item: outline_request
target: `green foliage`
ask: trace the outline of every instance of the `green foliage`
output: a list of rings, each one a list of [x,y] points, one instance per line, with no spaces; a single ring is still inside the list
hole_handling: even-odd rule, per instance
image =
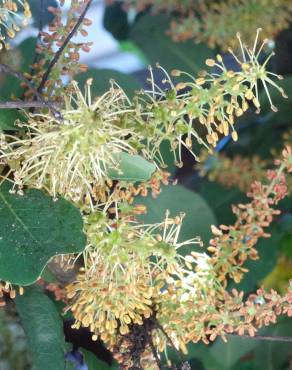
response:
[[[116,368],[114,366],[110,366],[106,363],[100,360],[91,352],[87,351],[84,349],[82,349],[82,353],[84,357],[86,365],[88,366],[88,370],[108,370]]]
[[[61,199],[55,202],[50,197],[46,196],[39,190],[27,190],[23,196],[10,194],[10,185],[7,183],[3,183],[0,189],[0,222],[1,226],[0,251],[0,278],[11,283],[22,285],[27,285],[33,283],[40,275],[44,267],[50,258],[55,255],[81,252],[85,245],[85,237],[82,230],[83,225],[81,215],[78,209],[65,200]]]
[[[122,3],[114,3],[113,5],[109,6],[106,7],[103,20],[103,24],[104,28],[112,34],[115,39],[119,40],[123,40],[127,38],[129,30],[129,26],[127,13],[122,9],[121,4]]]
[[[147,213],[139,218],[146,223],[153,223],[160,222],[164,219],[166,210],[169,210],[171,216],[175,216],[182,212],[186,214],[182,226],[180,237],[181,241],[189,239],[199,235],[206,244],[211,236],[210,225],[216,223],[216,219],[212,211],[203,198],[198,194],[180,185],[176,186],[168,186],[162,187],[162,193],[154,200],[150,194],[147,198],[140,197],[136,199],[136,203],[145,205],[147,208]],[[184,246],[182,249],[186,253],[187,251]]]
[[[21,71],[21,73],[28,72],[30,68],[30,64],[32,63],[33,59],[36,41],[36,38],[30,37],[22,42],[17,48],[14,55],[10,55],[9,58],[11,58],[11,63],[16,65],[14,67],[12,64],[13,69],[17,71]],[[0,82],[1,95],[0,99],[3,101],[10,100],[11,96],[12,95],[20,98],[23,92],[23,90],[18,79],[15,77],[8,74],[3,75],[3,81],[1,76],[1,84]]]
[[[173,69],[178,68],[195,75],[203,68],[206,59],[212,57],[212,53],[208,47],[202,44],[197,45],[190,41],[178,43],[173,42],[166,34],[166,30],[168,29],[169,21],[168,17],[164,15],[152,15],[146,14],[138,19],[130,31],[130,37],[140,48],[145,54],[153,66],[157,62],[169,72]]]
[[[119,154],[118,158],[119,166],[119,170],[111,169],[108,170],[108,176],[113,180],[117,180],[133,182],[140,181],[146,181],[150,179],[152,175],[156,168],[154,164],[146,160],[142,157],[138,155],[131,155],[124,152]]]
[[[261,341],[257,341],[257,346],[255,350],[255,363],[259,370],[262,369],[268,370],[289,369],[288,366],[287,359],[291,354],[291,343],[287,342]],[[292,337],[292,331],[291,318],[284,318],[279,320],[277,324],[264,329],[264,334],[268,336],[274,337],[281,336]]]
[[[41,17],[41,21],[43,26],[49,23],[53,20],[54,17],[52,13],[48,11],[48,7],[52,7],[57,8],[59,3],[55,0],[43,0],[43,9],[41,9],[41,2],[33,0],[34,1],[30,1],[30,5],[33,19],[34,23],[34,26],[38,28],[39,27],[40,19]]]
[[[60,370],[65,368],[65,356],[66,348],[63,330],[63,325],[62,320],[53,302],[37,287],[29,287],[26,288],[23,296],[18,296],[16,299],[16,306],[29,343],[33,364],[32,370]]]
[[[79,85],[82,91],[83,86],[89,78],[93,78],[92,89],[92,93],[95,96],[100,96],[108,90],[110,85],[109,81],[114,80],[117,84],[121,86],[129,97],[133,97],[135,91],[140,89],[141,87],[137,80],[133,77],[129,75],[123,73],[108,69],[95,69],[91,68],[86,73],[82,73],[75,77],[76,81],[78,81]]]
[[[15,126],[15,121],[19,118],[22,122],[26,120],[26,117],[16,109],[0,109],[0,130],[18,130],[19,128]]]

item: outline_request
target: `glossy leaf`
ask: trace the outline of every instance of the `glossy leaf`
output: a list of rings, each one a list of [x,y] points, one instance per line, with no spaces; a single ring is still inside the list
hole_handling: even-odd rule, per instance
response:
[[[32,370],[60,370],[65,368],[65,356],[66,348],[63,330],[63,325],[62,320],[53,302],[37,287],[30,287],[26,288],[23,296],[17,296],[16,301],[16,307],[26,334],[30,349],[33,366]]]
[[[142,157],[138,155],[132,155],[123,152],[119,154],[118,158],[119,166],[119,170],[109,169],[108,172],[109,177],[113,180],[119,180],[135,182],[138,181],[145,181],[151,178],[151,176],[155,170],[155,165],[146,160]]]
[[[43,194],[41,191],[33,189],[25,191],[24,196],[10,194],[9,190],[11,187],[8,183],[4,183],[0,188],[0,223],[1,227],[0,248],[0,279],[16,284],[24,285],[28,285],[37,280],[48,261],[53,256],[59,254],[77,253],[84,249],[86,240],[82,230],[83,224],[80,211],[63,198],[55,202],[49,197]]]

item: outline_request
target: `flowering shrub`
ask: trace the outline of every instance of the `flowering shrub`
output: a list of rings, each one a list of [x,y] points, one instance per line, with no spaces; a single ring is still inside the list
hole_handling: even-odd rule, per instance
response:
[[[3,63],[0,69],[20,79],[24,91],[21,99],[3,103],[3,108],[23,108],[25,112],[0,134],[1,187],[0,192],[0,220],[3,228],[0,239],[0,306],[6,307],[13,299],[31,347],[35,369],[65,368],[65,346],[60,312],[71,317],[70,330],[90,332],[90,342],[104,344],[122,369],[162,369],[164,358],[169,368],[177,368],[168,358],[170,347],[186,356],[191,342],[209,344],[220,337],[227,342],[233,335],[254,337],[261,328],[276,323],[278,316],[292,316],[292,284],[280,295],[275,289],[266,290],[262,287],[244,292],[234,285],[241,283],[248,271],[248,261],[259,259],[258,240],[271,237],[268,227],[280,216],[279,202],[288,196],[287,179],[292,170],[292,151],[289,139],[272,163],[255,157],[251,162],[238,156],[233,160],[222,160],[220,154],[211,160],[204,154],[213,155],[222,141],[231,138],[235,146],[239,138],[237,121],[252,112],[261,113],[261,102],[265,98],[273,115],[277,112],[273,97],[289,98],[280,84],[283,77],[269,70],[269,62],[274,53],[265,54],[266,40],[261,41],[261,29],[257,30],[254,41],[248,47],[236,32],[237,51],[229,50],[237,68],[231,69],[220,53],[206,60],[207,71],[202,70],[195,76],[177,69],[170,71],[159,65],[149,68],[148,87],[135,92],[131,98],[115,80],[103,94],[94,94],[94,78],[87,79],[84,87],[77,83],[78,73],[87,70],[79,61],[80,51],[90,52],[91,42],[77,43],[70,40],[78,32],[86,38],[85,26],[92,24],[86,15],[92,1],[72,0],[66,19],[62,18],[63,0],[58,8],[47,8],[55,17],[47,32],[40,29],[30,73],[20,74]],[[208,224],[210,240],[207,245],[202,234],[185,237],[184,229],[188,215],[164,209],[165,217],[157,222],[143,222],[143,217],[151,212],[142,200],[150,193],[159,202],[159,195],[177,182],[167,167],[169,160],[180,169],[184,168],[186,152],[200,164],[201,173],[211,169],[211,178],[229,186],[238,185],[250,199],[232,206],[235,221],[229,224]],[[16,2],[4,1],[1,10],[17,12]],[[29,4],[19,1],[28,17]],[[179,11],[189,10],[187,2],[179,5]],[[180,369],[191,368],[187,361],[181,361]],[[157,69],[164,76],[160,84],[156,78]],[[62,86],[63,75],[69,77],[68,83]],[[54,355],[50,360],[47,355],[51,350]],[[59,302],[58,309],[50,297]],[[243,170],[247,172],[245,178],[240,175]],[[4,16],[0,24],[6,27]]]

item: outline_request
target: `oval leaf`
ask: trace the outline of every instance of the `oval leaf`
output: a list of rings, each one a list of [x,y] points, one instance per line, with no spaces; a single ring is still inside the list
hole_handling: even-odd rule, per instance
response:
[[[81,252],[85,248],[86,239],[83,233],[83,223],[80,211],[63,198],[55,202],[49,197],[44,195],[41,191],[33,189],[27,190],[23,196],[15,195],[9,193],[10,185],[5,182],[0,188],[0,223],[1,227],[0,244],[0,279],[7,281],[14,284],[28,285],[37,280],[49,259],[53,256],[60,254],[65,254]]]
[[[175,216],[182,212],[186,214],[183,223],[180,235],[180,241],[191,239],[196,236],[200,236],[205,243],[208,243],[211,236],[210,225],[212,224],[216,224],[216,220],[212,211],[203,198],[198,194],[180,185],[172,186],[162,187],[162,192],[155,200],[150,196],[145,198],[141,197],[137,198],[136,203],[142,204],[147,207],[147,214],[139,217],[146,223],[153,223],[160,222],[164,219],[166,210],[169,210],[171,216]],[[181,253],[188,252],[188,246],[180,250]]]
[[[32,356],[33,367],[32,370],[50,370],[65,369],[65,356],[66,348],[63,330],[63,325],[62,320],[53,302],[37,287],[29,287],[26,288],[23,296],[17,296],[16,300],[16,307],[26,334]]]
[[[112,180],[129,181],[146,181],[151,178],[151,176],[156,169],[155,165],[146,160],[142,157],[138,155],[131,155],[124,152],[119,154],[117,160],[119,163],[119,170],[111,169],[108,170],[108,175]]]

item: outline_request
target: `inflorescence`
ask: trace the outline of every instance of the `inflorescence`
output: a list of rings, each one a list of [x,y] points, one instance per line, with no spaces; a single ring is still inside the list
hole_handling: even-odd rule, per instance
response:
[[[143,326],[151,340],[147,340],[140,353],[147,357],[152,344],[161,352],[170,344],[186,353],[188,343],[203,340],[206,344],[219,336],[226,340],[226,334],[235,332],[253,335],[258,328],[276,320],[276,316],[283,313],[292,315],[291,289],[283,298],[275,292],[258,291],[256,296],[244,302],[243,293],[233,290],[230,294],[226,292],[227,278],[239,282],[247,270],[244,266],[245,260],[258,258],[255,244],[259,238],[268,236],[264,230],[279,212],[273,208],[287,193],[284,171],[292,171],[291,147],[286,147],[275,171],[269,171],[267,176],[268,184],[254,183],[249,194],[252,199],[250,203],[232,208],[238,221],[232,226],[212,226],[214,237],[210,242],[208,253],[201,250],[202,244],[199,237],[184,242],[179,238],[184,215],[172,217],[167,213],[164,222],[143,226],[135,217],[146,210],[132,201],[137,194],[146,195],[150,189],[156,196],[160,191],[160,183],[167,184],[169,175],[161,170],[165,163],[159,148],[163,141],[169,141],[177,166],[182,166],[181,153],[184,146],[197,158],[193,150],[194,143],[211,151],[221,136],[230,135],[236,141],[235,119],[243,114],[252,103],[259,112],[258,83],[262,84],[270,102],[272,110],[276,110],[271,100],[268,85],[274,86],[285,98],[285,93],[271,78],[282,78],[266,70],[269,57],[260,65],[259,57],[265,42],[258,47],[259,30],[251,49],[244,45],[238,35],[241,52],[241,59],[230,51],[241,68],[239,72],[227,69],[221,56],[206,61],[207,66],[214,69],[209,72],[203,71],[195,78],[177,70],[173,71],[173,76],[186,76],[188,80],[175,83],[164,69],[166,90],[156,86],[150,67],[150,89],[136,94],[132,101],[113,80],[109,90],[100,97],[91,97],[91,80],[87,81],[84,95],[74,81],[69,85],[59,120],[44,112],[28,114],[28,123],[17,123],[23,128],[18,137],[3,133],[0,137],[0,161],[7,169],[2,179],[14,182],[12,190],[22,193],[25,186],[43,189],[55,198],[63,196],[80,208],[84,221],[84,230],[87,236],[87,245],[82,255],[84,264],[74,282],[66,286],[66,301],[75,318],[74,328],[89,327],[94,341],[101,337],[116,354],[116,346],[123,342],[127,369],[135,362],[127,353],[131,345],[131,334]],[[157,169],[149,181],[138,185],[124,181],[116,183],[111,179],[110,170],[121,171],[119,159],[122,153],[137,154],[155,163]],[[181,246],[193,246],[186,256],[180,252]],[[1,290],[5,293],[10,290],[8,282]]]
[[[16,32],[20,32],[21,26],[26,26],[30,17],[31,19],[31,13],[29,5],[26,0],[1,0],[0,5],[0,51],[4,47],[8,50],[10,47],[9,43],[6,38],[14,39]]]

